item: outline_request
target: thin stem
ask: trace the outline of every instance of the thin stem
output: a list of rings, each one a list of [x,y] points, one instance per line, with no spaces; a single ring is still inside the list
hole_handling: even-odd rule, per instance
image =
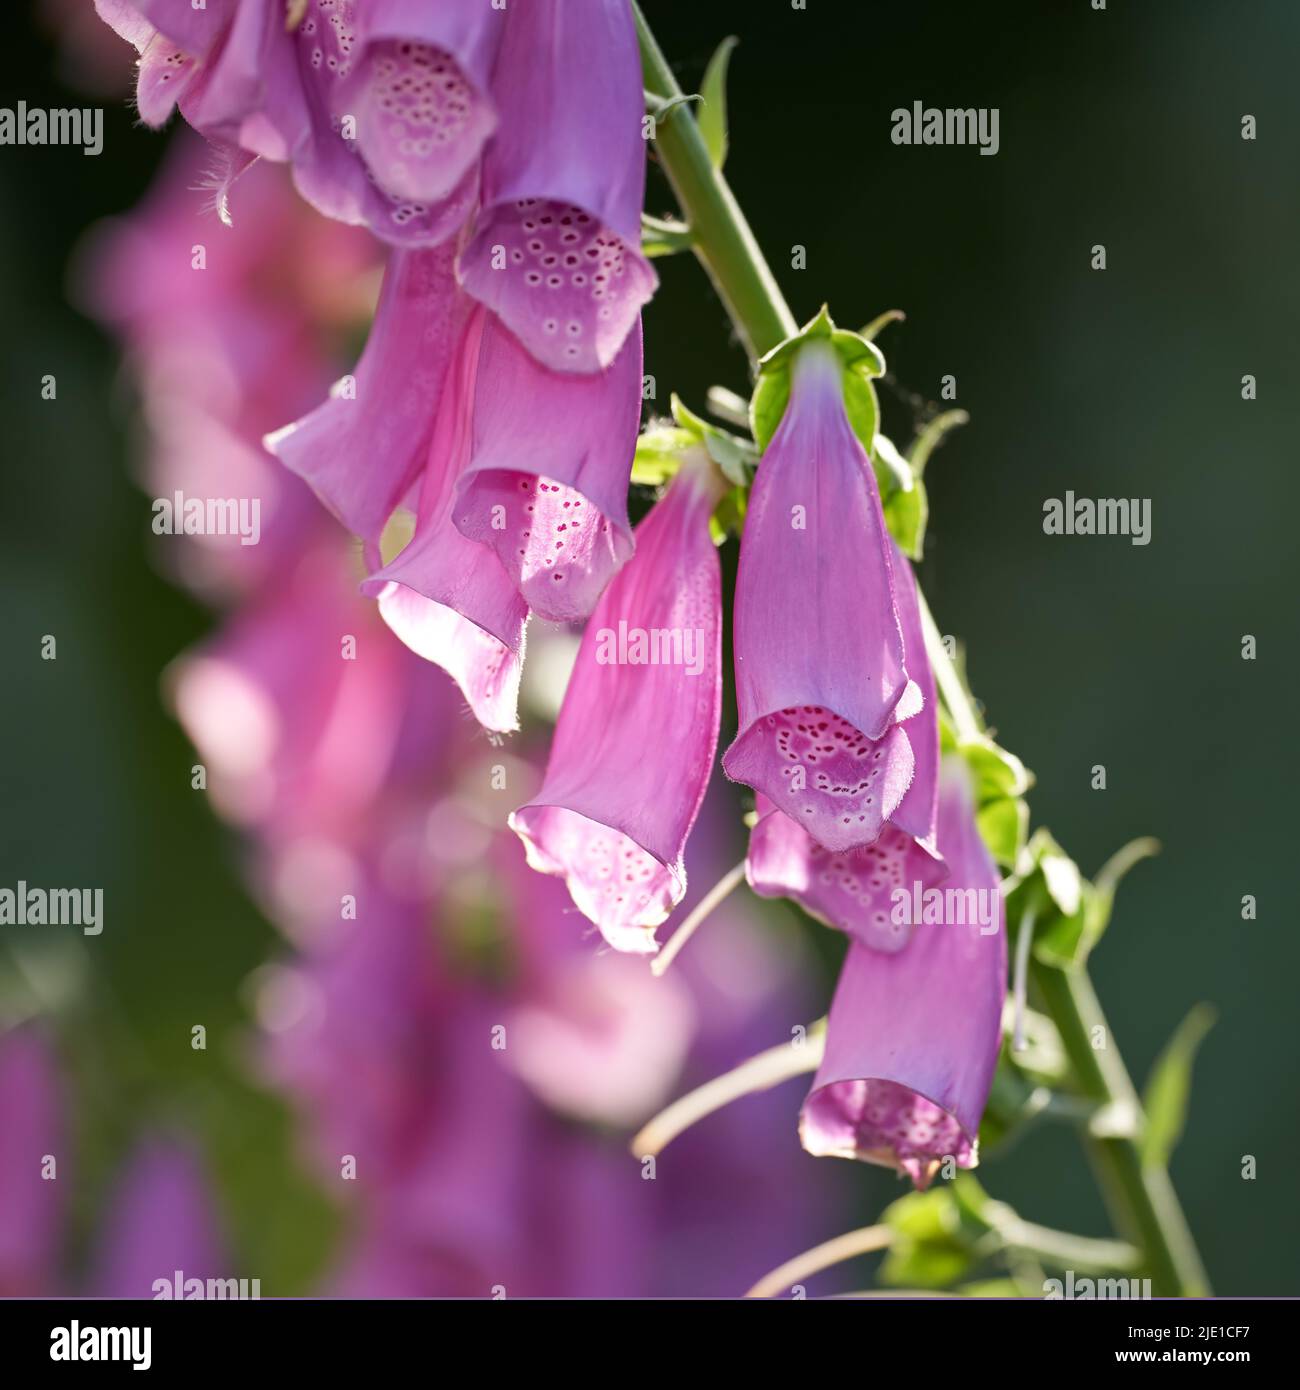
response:
[[[752,357],[760,356],[796,331],[795,320],[721,171],[713,166],[689,106],[683,102],[657,125],[656,143],[660,159],[694,237],[694,250],[710,275]],[[1204,1293],[1209,1286],[1165,1167],[1144,1168],[1132,1133],[1089,1137],[1089,1143],[1100,1182],[1119,1229],[1140,1247],[1157,1294]],[[1106,1108],[1143,1113],[1123,1063],[1106,1033],[1107,1049],[1093,1050],[1090,1029],[1106,1026],[1085,968],[1066,973],[1033,964],[1034,979],[1063,1038],[1082,1092]],[[979,736],[981,726],[975,704],[945,649],[937,627],[918,588],[927,647],[938,687],[960,739]],[[635,0],[633,1],[646,89],[664,101],[683,95]]]
[[[745,861],[741,861],[724,875],[722,879],[705,895],[665,944],[661,951],[651,962],[651,971],[657,976],[662,976],[698,927],[733,890],[745,879]]]
[[[760,1279],[746,1294],[746,1298],[768,1298],[776,1296],[813,1275],[849,1259],[888,1248],[894,1236],[889,1226],[881,1224],[845,1233],[794,1257]]]
[[[688,104],[679,104],[656,122],[655,141],[666,173],[692,234],[694,250],[712,280],[753,360],[795,333],[797,326],[730,188],[713,163]],[[646,90],[666,102],[678,100],[683,94],[638,5],[633,2]]]
[[[1156,1296],[1203,1295],[1209,1292],[1208,1280],[1165,1167],[1143,1167],[1135,1134],[1099,1135],[1090,1129],[1086,1142],[1116,1227],[1140,1247]],[[1102,1107],[1142,1117],[1141,1105],[1085,970],[1065,971],[1033,962],[1033,981],[1058,1029],[1080,1092]]]
[[[1017,1054],[1025,1050],[1024,1028],[1027,986],[1028,965],[1035,921],[1035,913],[1032,905],[1024,912],[1019,927],[1014,965],[1013,991],[1014,1003],[1014,1018],[1012,1048]]]
[[[703,1118],[746,1095],[767,1089],[793,1077],[814,1072],[821,1063],[824,1044],[824,1021],[809,1026],[799,1044],[792,1041],[779,1044],[753,1057],[675,1101],[647,1123],[631,1141],[630,1150],[638,1158],[656,1155],[680,1134]]]

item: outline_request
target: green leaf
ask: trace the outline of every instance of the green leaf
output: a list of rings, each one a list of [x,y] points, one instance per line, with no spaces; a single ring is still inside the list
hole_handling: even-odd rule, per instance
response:
[[[1217,1019],[1212,1006],[1202,1003],[1194,1006],[1179,1026],[1154,1064],[1142,1098],[1147,1122],[1139,1145],[1143,1164],[1149,1167],[1165,1167],[1184,1130],[1189,1096],[1193,1063],[1199,1046]]]
[[[739,40],[731,35],[721,42],[711,58],[705,73],[701,89],[703,105],[698,117],[698,126],[713,164],[718,170],[722,169],[728,153],[728,138],[726,84],[730,57]]]
[[[751,426],[754,439],[760,450],[765,449],[780,423],[789,400],[791,366],[799,349],[815,340],[829,341],[839,355],[843,369],[844,402],[847,415],[865,450],[871,455],[875,446],[878,412],[872,379],[885,371],[885,360],[874,344],[857,334],[836,328],[824,305],[817,316],[791,337],[773,349],[760,360],[757,381],[750,405]]]

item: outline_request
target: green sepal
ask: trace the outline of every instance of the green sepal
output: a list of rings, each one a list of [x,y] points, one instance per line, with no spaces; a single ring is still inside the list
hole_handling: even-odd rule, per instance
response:
[[[878,348],[859,334],[836,328],[824,305],[818,315],[793,336],[771,350],[759,362],[757,379],[750,405],[751,430],[756,444],[761,451],[766,448],[779,425],[789,401],[791,369],[796,352],[807,343],[818,340],[829,342],[840,357],[843,370],[843,396],[845,409],[853,430],[870,457],[874,449],[879,414],[871,379],[884,373],[886,363]]]
[[[928,519],[928,498],[922,479],[886,435],[877,434],[873,458],[883,503],[884,517],[889,530],[899,547],[909,559],[919,561],[922,557],[925,530]],[[888,469],[896,484],[888,490],[881,480],[882,469]]]
[[[716,465],[730,483],[736,487],[747,487],[757,460],[755,450],[748,442],[710,423],[689,410],[675,393],[671,396],[670,405],[673,417],[679,428],[690,433],[696,442],[702,442]]]
[[[670,480],[680,468],[682,451],[700,443],[698,436],[687,430],[667,424],[658,424],[647,428],[637,439],[631,474],[632,483],[648,486],[660,486]]]
[[[999,865],[1009,868],[1017,865],[1025,845],[1028,826],[1028,809],[1022,797],[1033,784],[1033,778],[1018,757],[1001,748],[986,734],[959,742],[957,749],[965,758],[973,778],[977,826],[991,855]]]
[[[715,545],[722,545],[731,534],[740,535],[743,530],[748,498],[748,489],[744,487],[733,487],[726,492],[710,517],[710,532]]]

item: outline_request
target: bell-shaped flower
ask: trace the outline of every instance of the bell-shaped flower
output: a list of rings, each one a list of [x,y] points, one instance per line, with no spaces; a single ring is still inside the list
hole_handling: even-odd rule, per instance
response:
[[[745,523],[736,589],[734,635],[739,734],[722,759],[727,775],[758,790],[827,849],[837,852],[872,843],[904,804],[919,763],[905,724],[923,710],[925,695],[906,664],[897,552],[885,526],[874,473],[845,412],[840,361],[831,343],[815,338],[799,348],[793,362],[789,405],[759,464]],[[919,829],[925,817],[922,796],[907,819]]]
[[[944,880],[945,866],[908,835],[888,824],[872,844],[841,851],[829,851],[759,793],[757,800],[758,819],[751,832],[746,862],[746,877],[755,894],[768,898],[791,897],[813,918],[845,932],[854,940],[881,952],[900,951],[911,939],[915,924],[890,913],[889,893],[917,882],[928,888]]]
[[[882,884],[880,903],[912,933],[903,948],[885,952],[855,940],[850,946],[829,1015],[824,1056],[801,1112],[800,1133],[804,1148],[812,1154],[855,1158],[897,1168],[923,1189],[947,1158],[957,1167],[973,1167],[977,1160],[977,1134],[999,1053],[1006,982],[1006,932],[998,874],[975,824],[969,772],[955,755],[942,765],[937,844],[951,873],[942,888],[926,887],[919,881]]]
[[[640,417],[641,389],[641,338],[639,322],[608,369],[585,375],[558,373],[541,366],[491,314],[483,330],[475,395],[472,457],[458,484],[453,520],[463,535],[492,548],[533,612],[557,623],[586,619],[611,577],[632,554],[633,542],[626,501]]]
[[[305,477],[339,519],[362,538],[372,574],[362,589],[379,599],[384,620],[415,652],[443,667],[458,682],[477,719],[488,729],[503,731],[517,727],[516,705],[528,608],[489,549],[464,538],[451,522],[455,482],[471,456],[473,406],[486,313],[456,289],[450,247],[423,252],[393,253],[375,322],[355,376],[343,379],[330,399],[302,420],[269,437],[267,444],[289,468]],[[419,500],[413,540],[387,565],[380,567],[380,537],[393,511],[404,502]]]
[[[136,103],[146,124],[161,125],[177,104],[189,123],[221,148],[228,164],[227,183],[255,156],[291,163],[299,191],[322,212],[345,222],[366,224],[380,237],[400,246],[433,245],[454,234],[467,219],[477,194],[479,157],[497,119],[487,86],[509,12],[477,0],[444,0],[435,6],[412,0],[312,0],[286,5],[284,0],[212,0],[198,8],[183,0],[96,0],[99,14],[140,53]]]
[[[557,370],[587,372],[610,366],[656,285],[656,276],[640,250],[640,220],[645,180],[644,99],[636,36],[628,0],[532,0],[511,5],[491,88],[501,123],[482,161],[482,207],[459,267],[466,290],[494,310],[538,360]]]
[[[935,683],[925,647],[915,580],[905,557],[894,547],[893,567],[907,668],[913,679],[894,713],[899,717],[920,702],[920,708],[900,722],[913,753],[915,772],[908,789],[872,844],[830,851],[760,792],[757,797],[757,820],[750,837],[745,871],[751,888],[762,897],[792,897],[808,914],[880,951],[900,950],[911,937],[912,923],[896,921],[888,911],[887,894],[893,888],[918,881],[928,888],[940,882],[947,872],[935,849],[939,754],[939,731]]]
[[[564,878],[575,902],[616,949],[646,953],[657,950],[653,932],[685,895],[684,848],[704,794],[716,749],[721,701],[721,580],[708,522],[723,487],[703,449],[691,451],[666,494],[637,529],[637,553],[609,585],[587,627],[560,712],[543,785],[533,801],[514,813],[509,822],[523,840],[531,867]]]

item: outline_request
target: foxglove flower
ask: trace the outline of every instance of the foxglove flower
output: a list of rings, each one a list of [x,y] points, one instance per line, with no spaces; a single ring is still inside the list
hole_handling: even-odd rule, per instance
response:
[[[527,608],[491,551],[464,538],[452,524],[453,487],[471,457],[474,399],[486,313],[455,288],[450,247],[419,253],[395,253],[389,264],[373,330],[355,375],[319,409],[268,438],[267,444],[289,468],[305,477],[341,521],[363,539],[367,561],[376,571],[363,587],[378,599],[384,619],[411,649],[449,671],[484,727],[500,731],[514,729]],[[380,567],[380,536],[395,507],[418,496],[418,517],[414,537],[389,565]]]
[[[964,763],[953,756],[942,766],[937,845],[951,872],[943,887],[923,895],[943,894],[937,907],[928,901],[908,943],[889,953],[855,941],[850,947],[830,1011],[824,1057],[801,1113],[802,1146],[811,1154],[856,1158],[898,1168],[923,1189],[946,1157],[965,1169],[976,1165],[978,1129],[999,1052],[1006,981],[1006,934],[998,874],[975,825],[969,779]],[[892,913],[914,917],[920,886],[885,884],[879,890]]]
[[[510,7],[491,91],[499,112],[500,126],[483,159],[482,206],[459,267],[466,290],[494,310],[539,361],[556,370],[589,372],[610,366],[657,282],[639,247],[645,172],[642,77],[634,25],[627,0],[530,0]]]
[[[291,163],[299,191],[322,212],[341,221],[366,224],[381,238],[399,245],[433,245],[456,233],[470,211],[477,191],[478,156],[496,121],[486,87],[507,14],[477,0],[447,0],[434,6],[409,0],[313,0],[286,6],[285,0],[211,0],[198,10],[185,0],[96,0],[100,15],[140,53],[136,103],[146,124],[160,126],[178,104],[187,121],[220,148],[228,166],[226,185],[256,156]]]
[[[894,548],[888,535],[872,469],[843,407],[840,361],[830,343],[813,339],[794,358],[788,408],[760,463],[747,512],[736,590],[734,638],[739,734],[722,759],[727,776],[754,787],[832,853],[872,843],[904,803],[918,767],[905,722],[920,714],[925,697],[906,666]],[[919,829],[924,817],[923,797],[908,818]]]
[[[910,786],[873,843],[836,851],[827,849],[760,792],[757,798],[757,821],[751,833],[746,868],[748,883],[761,897],[792,897],[812,916],[883,952],[901,949],[911,937],[911,924],[894,921],[887,909],[888,889],[915,882],[934,887],[947,873],[935,849],[939,751],[936,685],[925,649],[915,581],[906,558],[894,546],[892,560],[907,669],[914,677],[906,699],[911,705],[919,695],[921,706],[904,724],[916,768]]]
[[[486,318],[479,357],[471,460],[458,481],[454,520],[463,535],[493,548],[531,610],[555,622],[586,619],[610,579],[633,552],[626,500],[640,417],[641,337],[638,323],[608,369],[587,375],[561,374],[541,367],[491,314]]]
[[[708,522],[721,490],[711,463],[701,450],[689,457],[666,494],[637,529],[637,554],[609,585],[587,627],[558,720],[544,783],[534,802],[513,813],[510,823],[523,840],[531,867],[565,878],[575,902],[616,949],[645,953],[657,951],[653,933],[685,893],[684,847],[703,798],[716,747],[721,700],[721,573]]]

